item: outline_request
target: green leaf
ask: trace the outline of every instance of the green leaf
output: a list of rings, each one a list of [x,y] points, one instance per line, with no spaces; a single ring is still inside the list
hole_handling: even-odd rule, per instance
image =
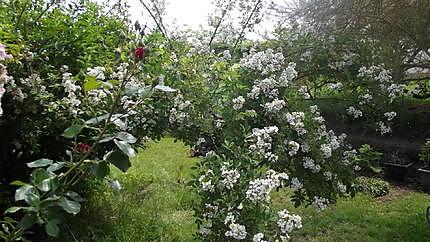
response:
[[[132,144],[136,143],[137,139],[131,134],[126,132],[120,132],[116,135],[116,139],[117,138],[125,142]]]
[[[34,168],[47,166],[52,164],[53,162],[52,160],[48,159],[41,159],[34,161],[30,163],[27,163],[27,166],[31,168]]]
[[[71,139],[77,136],[85,127],[85,125],[81,124],[74,124],[67,128],[62,135],[62,136],[66,138]]]
[[[58,163],[54,163],[47,168],[47,171],[50,172],[54,172],[60,170],[63,166],[64,168],[65,162],[56,162]]]
[[[10,185],[19,186],[23,186],[28,185],[30,184],[17,180],[14,181],[10,183]]]
[[[76,215],[78,213],[79,213],[81,206],[78,202],[69,200],[64,197],[63,197],[58,201],[58,205],[63,208],[63,210],[67,212],[68,213]]]
[[[60,230],[58,226],[59,221],[55,220],[51,220],[47,222],[44,227],[47,234],[52,237],[58,237]]]
[[[117,140],[115,139],[114,141],[115,143],[121,151],[123,151],[127,156],[131,158],[135,156],[135,152],[133,148],[130,145],[130,144],[124,141]]]
[[[66,194],[67,196],[77,202],[82,202],[86,200],[84,199],[77,193],[73,191],[68,191]]]
[[[17,207],[16,206],[8,208],[5,212],[5,214],[10,213],[14,213],[24,208],[22,207]]]
[[[24,229],[28,229],[32,227],[36,222],[37,224],[38,219],[37,215],[34,213],[28,213],[21,219],[20,223]]]
[[[93,174],[99,178],[103,178],[107,176],[109,174],[110,170],[108,163],[105,161],[101,161],[97,163],[92,167],[92,170]]]
[[[372,171],[376,173],[378,173],[382,172],[382,168],[381,167],[369,166]]]
[[[122,171],[125,172],[130,168],[131,164],[131,163],[128,156],[123,153],[123,152],[116,150],[117,151],[112,151],[106,154],[104,158],[104,160],[114,165]]]
[[[100,88],[102,85],[103,84],[94,77],[92,76],[88,76],[85,78],[84,89],[85,91],[89,91]]]
[[[105,114],[88,120],[84,123],[94,125],[99,123],[105,120],[109,117],[109,114]]]
[[[39,168],[35,170],[31,173],[31,179],[32,183],[38,187],[40,189],[41,186],[43,181],[51,177],[51,175],[49,172],[42,168]]]
[[[53,190],[56,190],[59,186],[59,182],[57,177],[52,177],[47,179],[46,179],[42,181],[41,185],[40,190],[46,192]]]
[[[15,201],[17,201],[24,200],[29,193],[34,193],[35,189],[33,186],[29,185],[24,185],[16,190],[15,195]]]

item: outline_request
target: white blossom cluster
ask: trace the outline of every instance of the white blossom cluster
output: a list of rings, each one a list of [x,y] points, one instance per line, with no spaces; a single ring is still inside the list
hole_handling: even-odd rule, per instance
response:
[[[70,73],[63,73],[63,77],[62,84],[65,89],[65,93],[68,95],[62,99],[66,104],[68,107],[70,112],[73,116],[77,116],[81,102],[76,93],[80,91],[81,87],[75,84],[75,82],[72,78],[72,74]]]
[[[320,152],[321,151],[324,158],[330,158],[332,155],[332,148],[330,144],[321,144],[320,148]]]
[[[292,177],[294,178],[291,178],[290,184],[292,189],[295,191],[300,190],[302,187],[303,189],[303,184],[301,183],[297,177]]]
[[[271,152],[272,146],[272,136],[278,133],[278,127],[274,126],[269,126],[271,127],[264,127],[263,129],[255,128],[252,130],[251,139],[253,140],[253,144],[250,145],[249,148],[254,154],[261,156],[269,160],[270,161],[277,161],[278,157],[274,154]]]
[[[296,131],[299,135],[303,135],[307,133],[307,130],[304,128],[305,126],[304,122],[305,114],[304,112],[293,112],[289,113],[286,113],[285,116],[286,122],[290,125],[292,129]]]
[[[346,193],[347,188],[346,185],[345,185],[342,183],[338,181],[337,186],[338,190],[342,193]]]
[[[214,184],[212,184],[212,180],[209,178],[207,178],[211,175],[213,175],[213,171],[212,170],[208,170],[205,175],[201,175],[198,180],[199,180],[201,190],[207,192],[213,192],[215,188]]]
[[[275,54],[273,49],[268,49],[264,51],[257,52],[253,49],[251,49],[250,53],[242,58],[239,63],[242,67],[261,72],[263,75],[271,73],[280,69],[284,62],[284,58],[283,54],[279,52]]]
[[[221,177],[223,178],[220,182],[222,186],[229,190],[230,189],[232,189],[234,185],[238,180],[240,178],[240,174],[238,170],[236,169],[229,169],[230,165],[231,164],[225,163],[221,168]]]
[[[347,113],[353,117],[353,119],[356,119],[363,116],[363,114],[361,110],[354,108],[356,107],[351,106],[347,108]]]
[[[372,101],[373,97],[370,93],[367,93],[358,97],[360,98],[359,103],[361,105],[369,104]]]
[[[314,199],[314,204],[318,209],[322,210],[326,209],[329,203],[329,200],[325,198],[320,198],[322,197],[315,196]]]
[[[300,95],[305,99],[310,99],[311,97],[309,93],[308,87],[304,85],[301,85],[303,86],[299,86],[301,87],[297,90]]]
[[[392,131],[391,127],[387,124],[381,121],[379,121],[378,123],[377,121],[377,126],[376,130],[380,132],[381,135],[384,135],[391,132]]]
[[[11,81],[13,78],[7,75],[7,67],[1,64],[0,65],[0,116],[2,116],[3,112],[1,100],[3,96],[6,91],[4,87],[4,85]],[[13,57],[12,55],[8,54],[7,53],[4,45],[0,43],[0,61],[4,61],[12,59]]]
[[[174,101],[174,105],[170,111],[169,122],[172,124],[177,124],[182,125],[189,117],[188,109],[189,109],[191,105],[190,101],[183,101],[182,95],[180,94],[179,94],[175,97]]]
[[[287,87],[292,80],[296,78],[298,74],[296,70],[295,71],[296,63],[292,62],[290,62],[287,67],[287,68],[284,69],[280,77],[279,78],[279,86],[282,87]]]
[[[288,234],[292,232],[294,229],[298,229],[302,228],[302,220],[300,216],[294,214],[290,214],[287,210],[283,210],[278,212],[278,218],[279,218],[277,222],[278,227],[283,235],[287,238],[289,238]]]
[[[87,70],[87,74],[88,76],[92,76],[99,80],[105,80],[105,71],[106,71],[104,67],[95,67],[93,68],[88,68]]]
[[[387,87],[388,95],[390,104],[391,103],[398,97],[404,95],[404,91],[406,90],[406,85],[402,84],[392,84]]]
[[[288,175],[284,173],[278,173],[273,170],[268,170],[265,178],[259,178],[249,182],[249,186],[246,192],[246,198],[253,202],[266,202],[270,200],[270,194],[272,190],[277,188],[283,186],[285,180],[288,180]]]
[[[218,206],[207,203],[205,205],[205,211],[203,215],[203,217],[207,219],[214,218],[217,214],[219,209]]]
[[[341,58],[341,60],[335,62],[329,65],[332,69],[341,70],[343,67],[352,65],[354,60],[357,55],[358,54],[352,53],[345,53]]]
[[[286,145],[287,145],[289,152],[288,154],[291,156],[293,156],[297,154],[300,149],[300,144],[294,141],[289,141],[285,140],[284,143]]]
[[[388,112],[384,113],[384,115],[387,119],[387,121],[392,121],[397,115],[397,113],[393,111],[392,112]]]
[[[336,82],[338,83],[331,83],[327,84],[327,87],[332,90],[335,91],[340,91],[342,89],[343,85],[341,82]]]
[[[247,95],[249,98],[253,99],[257,99],[262,95],[273,99],[279,96],[279,91],[277,87],[278,84],[276,80],[270,77],[265,79],[255,81],[255,82],[251,90]]]
[[[303,166],[305,169],[309,169],[314,173],[316,173],[320,171],[321,170],[321,166],[315,163],[315,162],[312,158],[308,157],[304,157],[303,160]]]
[[[287,103],[283,100],[275,99],[271,102],[269,102],[264,105],[264,106],[266,113],[275,114],[279,112],[286,104]]]
[[[225,236],[235,238],[233,239],[239,240],[243,240],[246,238],[247,234],[246,229],[244,225],[236,224],[237,223],[233,223],[229,225],[229,231],[225,232]]]
[[[264,234],[262,233],[258,233],[254,235],[253,238],[252,242],[268,242],[262,238],[264,238]]]
[[[245,102],[245,101],[244,97],[240,96],[238,97],[233,99],[232,101],[233,105],[233,109],[237,111],[243,108],[243,106]]]

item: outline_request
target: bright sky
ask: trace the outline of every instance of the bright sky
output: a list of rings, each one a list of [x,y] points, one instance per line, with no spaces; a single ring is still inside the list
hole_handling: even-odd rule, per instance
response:
[[[212,0],[166,0],[167,5],[166,8],[167,15],[164,21],[166,26],[172,26],[172,22],[176,26],[187,26],[193,29],[198,29],[200,25],[207,26],[207,18],[211,11],[213,11]],[[130,10],[131,18],[134,22],[137,18],[142,25],[146,23],[151,23],[152,21],[144,8],[141,4],[139,0],[127,0],[130,6]],[[263,22],[261,27],[265,30],[271,31],[273,24],[267,22]],[[275,3],[281,4],[287,1],[292,1],[290,0],[274,0]]]

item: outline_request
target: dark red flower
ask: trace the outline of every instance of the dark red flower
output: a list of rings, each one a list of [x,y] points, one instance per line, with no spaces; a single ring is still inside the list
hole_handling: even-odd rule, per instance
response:
[[[136,49],[134,54],[137,59],[142,59],[145,55],[145,51],[144,47],[140,47],[136,48]]]
[[[91,146],[87,144],[83,143],[78,143],[76,147],[77,151],[80,153],[86,153],[90,150]]]

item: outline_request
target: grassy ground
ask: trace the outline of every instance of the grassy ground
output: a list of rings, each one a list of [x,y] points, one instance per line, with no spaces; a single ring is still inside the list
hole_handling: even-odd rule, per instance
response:
[[[190,168],[198,159],[188,158],[187,149],[180,143],[174,143],[172,139],[167,138],[158,143],[151,143],[148,148],[140,152],[133,163],[133,168],[125,175],[115,174],[123,186],[123,190],[120,194],[114,193],[110,187],[104,184],[93,185],[94,192],[89,201],[90,206],[85,208],[81,216],[70,223],[74,234],[60,240],[62,241],[194,241],[193,235],[196,229],[191,208],[197,197],[185,186],[190,176]],[[426,224],[424,216],[424,208],[430,205],[430,195],[394,188],[389,195],[381,199],[374,199],[363,195],[359,195],[352,199],[346,199],[322,212],[318,212],[313,208],[293,208],[288,200],[288,192],[274,195],[275,207],[287,208],[303,217],[304,228],[293,235],[294,241],[430,241],[430,225]]]

